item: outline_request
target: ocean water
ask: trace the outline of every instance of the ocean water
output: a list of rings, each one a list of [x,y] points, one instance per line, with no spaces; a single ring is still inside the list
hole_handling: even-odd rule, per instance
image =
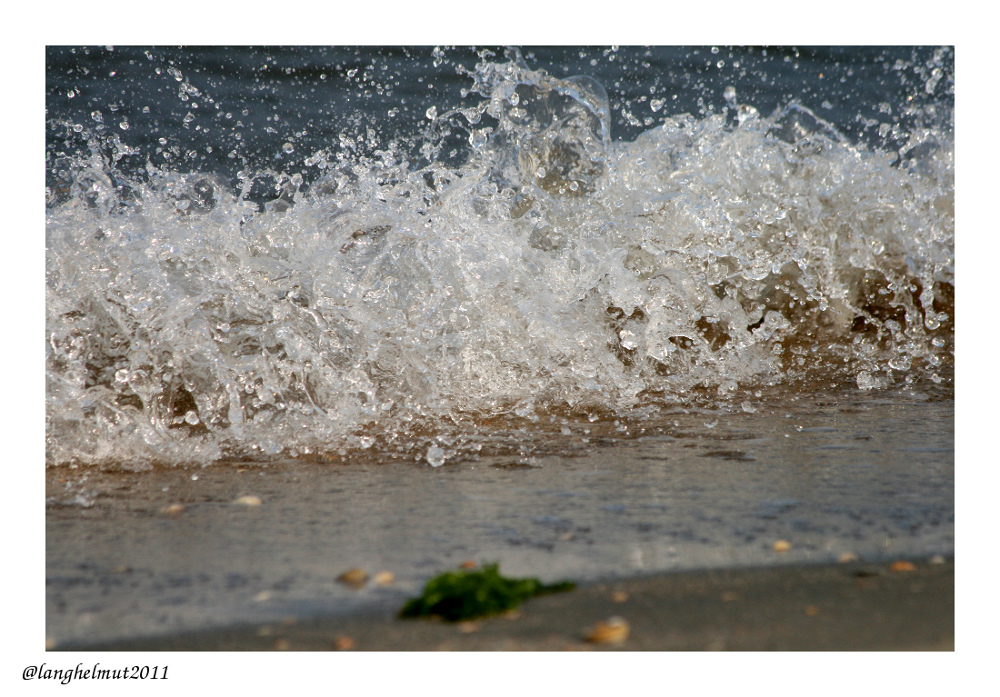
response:
[[[681,409],[752,413],[806,389],[847,385],[867,393],[948,390],[954,349],[954,51],[948,47],[742,48],[220,48],[50,47],[46,56],[46,455],[48,463],[148,468],[154,465],[382,454],[438,465],[505,446],[514,431],[522,441],[589,426],[617,429]]]

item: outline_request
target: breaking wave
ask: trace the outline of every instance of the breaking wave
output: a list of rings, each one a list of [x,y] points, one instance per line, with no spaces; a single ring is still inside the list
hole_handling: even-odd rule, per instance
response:
[[[499,419],[530,422],[555,413],[624,417],[638,409],[744,399],[751,391],[831,374],[867,390],[940,378],[953,353],[954,169],[951,128],[916,126],[893,152],[852,141],[799,101],[762,115],[727,89],[724,113],[669,116],[631,141],[612,140],[609,99],[602,84],[587,75],[560,79],[510,53],[504,61],[482,61],[469,74],[468,99],[450,109],[431,108],[420,134],[363,153],[345,136],[336,155],[325,149],[310,155],[319,178],[266,170],[244,171],[235,187],[220,175],[151,165],[131,175],[115,167],[126,147],[116,140],[82,155],[50,162],[46,235],[47,459],[52,464],[206,463],[221,459],[340,454],[378,444],[422,456],[441,429]],[[266,203],[256,202],[250,192],[265,179],[273,192]]]

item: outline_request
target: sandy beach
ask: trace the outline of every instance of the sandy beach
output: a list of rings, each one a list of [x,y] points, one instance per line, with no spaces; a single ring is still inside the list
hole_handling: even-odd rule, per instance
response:
[[[50,648],[134,650],[326,650],[349,646],[362,650],[560,650],[592,647],[582,639],[587,628],[610,616],[623,616],[633,627],[626,642],[609,647],[636,650],[924,650],[954,647],[954,512],[953,401],[920,391],[873,394],[849,389],[800,396],[755,412],[688,410],[638,424],[571,423],[565,432],[522,434],[523,452],[489,453],[432,468],[425,460],[382,461],[360,456],[336,462],[222,463],[204,468],[159,468],[142,473],[53,466],[46,471],[46,634]],[[430,577],[467,563],[499,563],[503,575],[578,582],[573,592],[530,600],[515,619],[496,618],[469,625],[393,619]],[[367,581],[356,589],[336,580],[352,567],[366,571]],[[914,564],[893,572],[900,559]]]
[[[955,644],[955,208],[954,47],[930,46],[147,47],[47,46],[45,97],[45,453],[45,496],[44,636],[47,649],[430,649],[951,650]],[[532,599],[516,614],[466,625],[396,621],[395,614],[439,573],[493,564],[507,577],[576,583],[573,592]],[[617,643],[585,643],[592,631]]]
[[[498,617],[455,623],[433,620],[399,620],[392,611],[360,613],[343,617],[283,620],[142,639],[113,641],[89,646],[67,646],[67,650],[132,651],[564,651],[592,650],[669,651],[954,651],[954,563],[935,557],[931,562],[824,565],[679,573],[590,585],[564,594],[530,600],[520,609]],[[616,617],[625,621],[629,634],[619,640],[595,641],[593,628]]]

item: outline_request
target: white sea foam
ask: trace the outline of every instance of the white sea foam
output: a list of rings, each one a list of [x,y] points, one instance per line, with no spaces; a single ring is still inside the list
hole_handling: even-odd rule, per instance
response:
[[[373,155],[315,154],[327,173],[314,183],[272,172],[246,173],[236,192],[217,176],[149,167],[143,177],[124,177],[106,157],[62,163],[62,187],[50,187],[47,217],[47,454],[50,463],[206,463],[222,458],[334,453],[389,440],[436,465],[446,450],[428,440],[438,423],[506,416],[531,420],[554,410],[626,414],[638,407],[707,398],[743,402],[742,390],[831,370],[866,390],[932,375],[951,356],[954,271],[953,149],[950,129],[916,128],[903,151],[888,153],[853,143],[799,102],[763,116],[731,95],[728,113],[702,117],[674,115],[630,142],[612,141],[605,90],[590,77],[558,79],[513,57],[503,62],[483,62],[470,78],[474,104],[434,110],[418,167],[402,147],[387,147]],[[262,209],[246,195],[261,176],[279,181],[280,193]],[[440,155],[441,142],[458,134],[470,145],[461,165]]]

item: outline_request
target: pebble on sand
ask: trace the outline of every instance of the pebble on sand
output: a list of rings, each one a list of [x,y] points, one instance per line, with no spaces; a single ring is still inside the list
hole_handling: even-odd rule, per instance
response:
[[[349,636],[339,636],[334,639],[333,644],[334,648],[339,651],[353,650],[355,647],[355,640]]]
[[[857,555],[851,552],[844,552],[838,556],[837,563],[850,563],[858,561]]]
[[[603,644],[618,644],[624,642],[628,637],[630,630],[630,624],[620,616],[615,616],[603,621],[599,622],[587,632],[585,639],[589,642]]]
[[[353,568],[339,575],[336,580],[354,589],[358,589],[366,583],[368,579],[368,574],[364,570],[357,568]]]
[[[256,496],[250,495],[246,495],[240,497],[236,499],[233,503],[237,505],[242,505],[250,507],[259,506],[263,503],[260,498]]]
[[[375,574],[372,579],[375,584],[385,587],[390,585],[394,582],[395,578],[393,573],[388,571],[382,571]]]
[[[773,550],[778,553],[784,553],[789,552],[792,546],[791,543],[785,540],[777,540],[773,546]]]
[[[185,510],[185,506],[179,503],[175,503],[164,507],[160,511],[160,513],[166,515],[177,515],[181,513]]]
[[[917,570],[914,564],[908,561],[899,560],[892,563],[889,567],[891,571],[896,572],[911,572]]]
[[[628,601],[628,596],[627,592],[620,590],[616,590],[612,592],[611,597],[612,602],[617,603],[622,603]]]
[[[473,569],[477,567],[477,563],[473,560],[466,560],[460,564],[460,568],[465,569]]]

